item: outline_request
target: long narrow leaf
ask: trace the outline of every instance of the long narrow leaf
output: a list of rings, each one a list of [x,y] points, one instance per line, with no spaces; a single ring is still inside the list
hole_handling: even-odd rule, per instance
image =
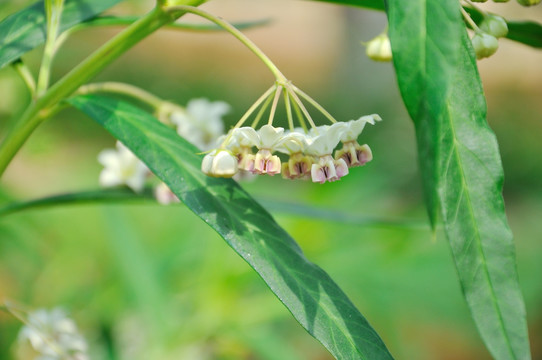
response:
[[[317,339],[338,359],[360,359],[375,360],[392,358],[381,339],[343,292],[322,269],[307,260],[296,243],[273,219],[266,211],[232,180],[210,178],[203,175],[200,169],[201,156],[196,155],[197,149],[179,137],[176,132],[160,123],[151,116],[128,104],[107,98],[87,95],[71,99],[70,103],[84,112],[104,127],[129,148],[193,211],[220,234],[235,251],[253,267],[304,328]]]
[[[142,203],[157,204],[152,188],[146,188],[139,194],[126,187],[85,191],[53,195],[41,198],[24,201],[11,202],[0,206],[0,217],[28,210],[70,205],[76,205],[94,203]],[[257,199],[264,208],[272,213],[285,214],[310,219],[359,226],[405,228],[425,230],[429,227],[425,222],[414,220],[392,219],[375,217],[352,213],[315,207],[304,204],[265,199]]]
[[[124,16],[120,17],[116,16],[104,16],[102,17],[97,17],[88,21],[86,21],[81,25],[90,26],[129,26],[140,18],[137,16]],[[215,24],[206,24],[179,22],[173,22],[166,25],[165,28],[169,28],[183,30],[201,32],[225,31],[223,28]],[[232,23],[233,26],[240,30],[271,24],[271,19],[262,19],[258,20]]]
[[[379,10],[383,11],[385,8],[384,4],[384,0],[315,0],[318,1],[333,3],[343,5],[348,5],[362,7],[375,10]]]
[[[22,10],[7,17],[0,22],[0,69],[17,59],[29,51],[45,42],[46,34],[46,20],[43,0],[38,2]],[[60,31],[63,31],[81,22],[97,15],[123,0],[66,0],[64,6],[61,21]]]
[[[513,21],[508,23],[509,31],[506,38],[537,48],[542,48],[542,24],[528,21],[524,22]]]
[[[440,214],[450,244],[463,292],[481,336],[495,359],[530,359],[524,302],[519,288],[512,237],[505,215],[502,194],[503,172],[497,142],[486,121],[486,104],[474,56],[456,0],[431,1],[427,0],[388,0],[388,14],[394,61],[399,85],[404,101],[416,127],[420,162],[425,188],[430,200],[428,204],[432,214]]]

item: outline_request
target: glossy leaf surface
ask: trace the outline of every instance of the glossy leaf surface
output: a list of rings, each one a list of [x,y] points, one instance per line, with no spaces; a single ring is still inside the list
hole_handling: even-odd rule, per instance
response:
[[[495,359],[530,359],[524,302],[519,288],[512,235],[506,220],[502,195],[503,171],[496,139],[486,121],[486,105],[473,51],[461,17],[458,2],[454,0],[439,1],[417,0],[388,0],[389,12],[390,34],[397,77],[403,99],[416,127],[420,162],[430,212],[434,221],[438,213],[442,220],[447,238],[450,244],[463,292],[481,336]]]
[[[16,60],[27,52],[44,43],[46,38],[46,22],[44,2],[40,1],[22,10],[7,17],[0,22],[0,68],[5,66]],[[66,0],[65,2],[61,20],[60,32],[97,15],[120,2],[122,0]]]
[[[131,105],[108,98],[87,95],[71,99],[70,103],[84,112],[100,124],[135,153],[181,199],[183,203],[219,233],[234,250],[254,268],[270,288],[285,305],[304,328],[317,339],[338,359],[393,359],[381,339],[342,291],[325,272],[306,258],[297,244],[256,201],[232,180],[211,178],[204,175],[200,170],[201,157],[196,148],[178,136],[176,132],[162,124],[146,113]]]

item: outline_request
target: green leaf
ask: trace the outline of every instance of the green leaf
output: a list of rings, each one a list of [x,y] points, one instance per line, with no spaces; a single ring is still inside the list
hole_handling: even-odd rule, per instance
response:
[[[151,188],[145,189],[141,194],[136,194],[131,190],[127,188],[112,188],[110,189],[104,189],[55,195],[27,201],[13,202],[0,206],[0,217],[26,210],[33,209],[37,209],[70,204],[102,203],[109,202],[116,203],[130,201],[139,201],[147,199],[155,199]]]
[[[336,4],[345,5],[355,6],[367,8],[375,10],[379,10],[381,11],[385,10],[384,1],[385,0],[315,0],[318,1],[327,2]]]
[[[542,26],[540,23],[532,22],[508,22],[509,31],[506,38],[537,48],[542,48]]]
[[[46,38],[46,23],[44,1],[40,1],[28,7],[3,19],[0,23],[0,68],[6,66],[34,48],[44,43]],[[75,25],[93,17],[116,4],[122,0],[66,0],[64,6],[64,10],[62,14],[60,32],[70,28]]]
[[[54,195],[36,199],[12,202],[0,206],[0,217],[27,210],[46,208],[50,207],[94,203],[144,202],[157,204],[152,188],[148,187],[138,194],[126,187],[119,187]],[[310,219],[346,224],[350,225],[393,228],[428,229],[427,223],[420,221],[371,217],[353,213],[315,207],[303,204],[292,203],[266,199],[258,199],[265,209],[273,213],[285,214]]]
[[[165,182],[184,204],[218,232],[235,251],[253,267],[304,328],[317,339],[338,359],[393,359],[381,339],[342,291],[322,269],[308,261],[297,244],[256,201],[231,179],[218,179],[205,176],[200,170],[201,156],[197,155],[198,150],[177,135],[175,131],[162,124],[146,113],[128,104],[108,98],[87,95],[69,99],[70,103],[84,112],[99,123],[143,160],[159,179]]]
[[[85,27],[89,26],[127,26],[132,24],[141,17],[135,16],[124,16],[120,17],[114,16],[105,16],[101,17],[97,17],[88,21],[86,21],[80,25]],[[171,22],[164,27],[169,28],[182,30],[202,32],[224,31],[223,28],[215,24],[203,24],[195,23],[175,22]],[[240,30],[271,24],[271,19],[262,19],[258,20],[232,23],[233,26]]]
[[[486,105],[473,51],[456,0],[431,1],[425,0],[388,0],[389,30],[398,82],[403,99],[416,127],[420,164],[431,214],[440,214],[451,249],[464,295],[481,336],[495,359],[530,359],[525,309],[518,281],[512,235],[506,220],[502,195],[503,171],[496,139],[486,121]]]

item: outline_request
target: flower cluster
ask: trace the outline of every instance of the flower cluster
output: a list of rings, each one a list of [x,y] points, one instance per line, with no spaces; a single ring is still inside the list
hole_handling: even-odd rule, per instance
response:
[[[46,360],[65,359],[84,360],[88,359],[87,350],[88,346],[85,340],[78,332],[75,322],[67,316],[63,310],[58,308],[48,311],[42,309],[29,313],[26,325],[22,327],[18,337],[20,347],[29,344],[35,353],[40,354],[36,359]]]
[[[335,181],[348,174],[349,168],[364,165],[373,158],[369,145],[361,145],[356,141],[367,123],[374,124],[381,119],[378,115],[374,114],[346,122],[336,122],[331,125],[326,125],[312,128],[308,131],[298,128],[289,131],[269,124],[262,126],[258,131],[251,127],[240,127],[232,129],[225,137],[220,148],[213,151],[205,156],[202,163],[202,171],[209,176],[220,177],[232,177],[240,170],[250,172],[254,174],[264,174],[273,175],[281,173],[284,178],[291,179],[310,179],[314,182],[323,183],[327,181]],[[287,162],[282,163],[276,152],[282,153],[289,156]],[[343,146],[333,154],[336,147],[341,141]],[[254,147],[257,151],[253,152]]]

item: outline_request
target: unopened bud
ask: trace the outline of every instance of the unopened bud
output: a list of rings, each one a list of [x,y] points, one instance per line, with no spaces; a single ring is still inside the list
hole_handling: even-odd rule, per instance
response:
[[[206,155],[203,160],[201,168],[203,172],[207,175],[215,177],[232,177],[237,173],[238,169],[238,160],[229,150],[216,150]]]
[[[391,61],[392,57],[391,44],[389,38],[386,34],[381,34],[371,40],[367,44],[366,53],[369,58],[376,61],[386,62]]]
[[[542,1],[540,0],[517,0],[517,1],[520,5],[527,6],[531,6],[539,4]]]
[[[497,15],[488,14],[480,24],[480,29],[485,32],[493,36],[498,38],[505,37],[508,32],[508,27],[505,19]]]
[[[485,33],[481,33],[477,32],[472,39],[473,47],[475,51],[477,59],[481,59],[493,55],[497,51],[498,47],[498,42],[497,38],[491,35]]]

